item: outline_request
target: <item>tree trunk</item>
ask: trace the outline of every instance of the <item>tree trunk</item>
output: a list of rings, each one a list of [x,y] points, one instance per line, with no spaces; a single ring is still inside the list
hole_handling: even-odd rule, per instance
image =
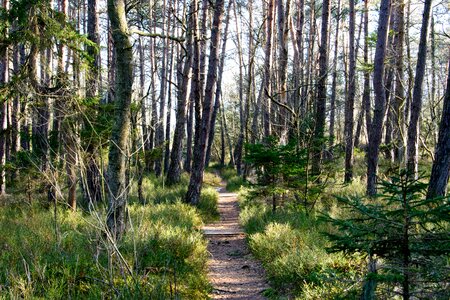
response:
[[[450,59],[448,69],[446,93],[445,93],[442,113],[439,131],[438,142],[435,149],[435,159],[433,163],[429,184],[427,194],[427,198],[430,199],[441,196],[445,196],[447,192],[450,168]]]
[[[407,138],[407,170],[416,177],[418,176],[418,158],[419,130],[420,124],[419,120],[422,107],[422,96],[423,92],[422,88],[425,72],[426,60],[428,28],[430,16],[432,0],[425,0],[420,37],[418,54],[412,99],[411,106],[411,113]]]
[[[396,78],[395,81],[395,96],[393,100],[393,110],[394,130],[393,134],[394,142],[394,158],[397,162],[401,162],[403,160],[405,149],[405,143],[404,138],[405,130],[404,115],[401,109],[404,105],[405,101],[404,82],[404,65],[403,61],[404,35],[404,4],[403,0],[398,0],[395,6],[394,39],[395,57]]]
[[[349,85],[345,108],[345,126],[344,130],[345,142],[345,171],[344,182],[347,183],[351,182],[353,175],[353,148],[354,144],[353,139],[354,117],[354,104],[356,89],[356,83],[355,72],[356,68],[355,49],[355,9],[354,0],[349,0],[350,9],[349,30]]]
[[[329,135],[329,139],[328,146],[330,149],[331,154],[332,148],[334,146],[335,136],[335,117],[336,105],[337,83],[337,70],[338,56],[337,58],[338,52],[339,37],[340,17],[341,13],[340,6],[340,0],[338,0],[337,6],[336,21],[335,39],[334,48],[334,55],[332,82],[330,104],[330,116]]]
[[[186,55],[182,72],[182,86],[178,94],[178,99],[176,115],[176,121],[171,154],[171,159],[167,175],[167,180],[168,184],[175,184],[179,182],[181,178],[182,143],[184,138],[186,121],[186,108],[190,87],[190,76],[192,67],[193,47],[193,31],[196,32],[196,25],[197,23],[195,10],[197,6],[197,1],[195,0],[191,2],[189,12],[189,24],[186,39]]]
[[[158,153],[160,153],[155,160],[155,174],[157,177],[161,176],[163,169],[163,153],[165,137],[164,134],[165,130],[164,125],[164,121],[166,114],[166,107],[167,85],[168,80],[167,79],[168,57],[169,46],[169,42],[167,38],[163,38],[162,62],[161,63],[161,79],[160,83],[159,104],[159,117],[156,128],[156,132],[155,147],[158,148]],[[163,22],[167,22],[167,30],[162,25],[162,35],[169,35],[170,17]],[[165,18],[164,13],[166,10],[166,0],[164,0],[162,9],[163,13],[163,18]]]
[[[99,161],[98,145],[89,142],[86,152],[87,152],[86,171],[86,185],[84,188],[84,197],[86,203],[98,203],[102,201],[102,185],[101,183],[102,179],[98,161]],[[94,58],[93,62],[88,71],[89,84],[87,85],[86,92],[86,98],[93,98],[98,97],[99,85],[99,79],[100,57],[97,51],[94,47],[88,47],[87,50],[90,56]],[[97,0],[88,0],[88,36],[89,40],[99,46],[98,24],[97,5]],[[86,122],[85,126],[92,126],[90,122]]]
[[[364,5],[364,45],[363,56],[364,64],[366,68],[364,72],[363,95],[363,99],[362,100],[364,109],[366,128],[368,136],[368,140],[370,140],[370,135],[372,119],[371,110],[371,104],[370,81],[370,72],[367,67],[369,63],[369,55],[368,50],[369,40],[368,29],[369,25],[368,8],[368,1],[370,0],[365,0]]]
[[[6,187],[6,174],[5,170],[6,160],[6,139],[7,135],[6,130],[7,108],[7,100],[2,94],[0,97],[0,131],[1,129],[0,136],[0,195],[4,195]],[[6,46],[2,53],[0,53],[0,86],[7,83],[9,80],[9,50]],[[3,0],[2,7],[3,9],[8,10],[9,6],[9,0]]]
[[[328,70],[328,57],[327,53],[328,47],[328,27],[330,11],[330,0],[323,0],[322,11],[321,43],[319,49],[319,75],[316,92],[317,96],[315,104],[315,121],[312,154],[312,174],[316,175],[320,174],[324,141],[324,137],[326,105],[327,91],[326,87]]]
[[[127,148],[130,131],[132,90],[133,78],[133,50],[130,42],[125,10],[125,4],[124,0],[108,0],[108,15],[110,19],[113,39],[117,56],[116,67],[115,90],[115,121],[112,130],[112,134],[109,152],[108,179],[109,197],[109,204],[107,220],[108,228],[115,239],[119,238],[124,233],[126,225],[126,206],[128,195],[128,184],[126,178]]]
[[[186,195],[186,202],[196,205],[199,203],[201,190],[203,181],[203,175],[205,164],[206,149],[209,135],[209,130],[215,130],[210,128],[211,122],[211,116],[214,97],[213,98],[214,88],[217,78],[217,66],[219,57],[220,34],[222,21],[224,2],[223,0],[216,0],[213,22],[211,32],[210,53],[209,58],[207,79],[206,84],[203,105],[203,111],[201,121],[200,131],[194,145],[194,157],[190,180],[187,194]]]
[[[385,57],[387,36],[389,20],[390,0],[382,0],[379,14],[379,18],[377,34],[377,41],[374,62],[374,67],[373,82],[375,97],[375,108],[369,136],[368,157],[367,180],[367,194],[373,197],[376,193],[376,181],[378,168],[379,148],[381,142],[383,122],[384,121],[386,105],[386,93],[384,83],[384,61]]]
[[[215,132],[214,128],[216,123],[217,115],[220,108],[220,100],[222,92],[222,79],[223,71],[225,63],[225,57],[227,40],[229,23],[231,6],[233,5],[233,0],[229,0],[227,11],[227,16],[225,22],[225,26],[223,39],[222,46],[222,50],[219,63],[217,84],[216,88],[215,97],[214,107],[211,118],[211,122],[208,141],[206,156],[205,166],[208,166],[210,161],[212,145],[214,141]]]
[[[264,87],[263,94],[263,116],[264,132],[264,136],[267,137],[271,135],[271,102],[269,98],[271,95],[271,85],[272,53],[272,45],[273,39],[272,35],[273,31],[274,0],[268,0],[267,14],[266,25],[266,42],[265,46],[264,75],[263,83]]]

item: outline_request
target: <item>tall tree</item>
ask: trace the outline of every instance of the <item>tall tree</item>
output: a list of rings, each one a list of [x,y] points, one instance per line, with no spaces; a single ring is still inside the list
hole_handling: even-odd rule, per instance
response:
[[[432,168],[428,189],[427,194],[427,198],[431,199],[438,196],[444,196],[447,192],[450,169],[450,61],[449,59],[448,67],[447,84],[446,91],[443,102],[443,107],[439,131],[438,142],[435,149],[435,157]]]
[[[338,53],[339,37],[339,32],[341,13],[341,2],[342,1],[338,0],[337,4],[336,19],[336,26],[334,38],[335,38],[334,45],[334,59],[332,73],[332,82],[330,104],[330,113],[329,136],[329,145],[330,150],[334,146],[335,134],[335,119],[336,107],[337,85],[337,72],[338,56],[337,58]]]
[[[425,74],[427,47],[428,28],[430,16],[432,0],[425,0],[422,22],[417,60],[416,71],[415,75],[411,106],[411,112],[407,136],[407,168],[409,172],[417,177],[418,171],[419,137],[419,122],[423,101],[422,97],[423,91],[423,87],[422,87]]]
[[[356,89],[356,83],[355,72],[356,68],[355,47],[355,5],[354,0],[349,0],[350,9],[349,14],[349,76],[349,82],[348,91],[345,108],[345,127],[344,131],[345,143],[345,173],[344,182],[348,183],[352,180],[353,174],[353,148],[354,144],[353,139],[354,115],[354,104]]]
[[[312,155],[312,174],[319,174],[321,169],[321,164],[324,141],[325,125],[326,109],[327,89],[326,87],[328,71],[328,36],[330,8],[330,0],[323,0],[322,10],[321,41],[319,51],[319,76],[317,82],[315,109],[315,118],[314,131]]]
[[[265,56],[264,64],[263,95],[263,112],[264,136],[267,137],[271,135],[271,107],[269,97],[271,97],[271,82],[272,56],[273,52],[272,50],[273,34],[274,4],[274,0],[268,0],[267,10],[266,27],[266,33]]]
[[[6,179],[6,172],[5,172],[7,144],[6,145],[7,134],[6,130],[7,118],[7,98],[5,97],[6,93],[3,93],[0,97],[0,195],[5,195]],[[0,52],[0,88],[4,85],[9,81],[9,51],[8,47],[4,47]],[[9,7],[9,0],[3,0],[1,7],[7,11]]]
[[[211,32],[210,52],[209,55],[208,70],[204,97],[200,131],[194,145],[194,157],[190,180],[187,194],[186,195],[186,202],[196,205],[199,203],[201,190],[203,181],[203,174],[205,166],[206,150],[209,135],[209,131],[214,129],[210,128],[211,120],[211,115],[213,107],[214,93],[214,88],[217,78],[217,68],[219,57],[220,34],[221,30],[223,12],[224,4],[224,0],[216,0],[214,8],[214,14]]]
[[[128,139],[130,134],[131,112],[131,108],[133,76],[133,49],[129,39],[129,31],[126,16],[125,0],[108,0],[107,5],[108,14],[111,24],[112,38],[114,42],[116,57],[115,100],[114,99],[115,113],[115,121],[112,130],[112,135],[109,150],[108,176],[109,202],[107,220],[107,224],[113,238],[119,238],[125,230],[126,224],[126,206],[128,195],[127,179],[126,172]]]
[[[233,4],[233,0],[230,0],[228,4],[227,13],[225,23],[225,27],[223,35],[222,48],[218,70],[218,76],[215,94],[214,108],[212,113],[211,122],[211,129],[209,133],[208,143],[206,155],[206,160],[205,164],[207,167],[210,161],[212,145],[214,140],[215,132],[214,128],[216,123],[217,115],[220,109],[220,103],[222,95],[222,77],[225,64],[226,50],[227,41],[231,7]],[[236,165],[239,167],[239,164]]]
[[[190,84],[191,79],[190,78],[192,68],[193,48],[193,31],[195,34],[197,25],[196,14],[197,1],[193,0],[190,4],[188,16],[188,24],[186,36],[186,43],[185,47],[186,51],[186,55],[182,71],[182,85],[178,92],[178,100],[176,114],[176,121],[171,154],[171,158],[167,175],[167,180],[169,184],[174,184],[179,182],[181,178],[182,143],[185,135],[186,115]],[[180,66],[181,62],[179,62]]]
[[[377,39],[374,63],[373,84],[375,96],[375,105],[373,118],[370,130],[368,152],[367,159],[368,163],[367,172],[367,194],[371,196],[376,195],[376,181],[378,169],[379,148],[381,141],[383,124],[385,115],[386,103],[386,93],[384,83],[384,62],[385,58],[387,37],[390,11],[390,0],[382,0],[380,8],[377,35]]]

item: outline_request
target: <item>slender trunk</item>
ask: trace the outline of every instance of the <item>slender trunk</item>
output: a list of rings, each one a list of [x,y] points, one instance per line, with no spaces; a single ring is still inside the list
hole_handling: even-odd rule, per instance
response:
[[[206,149],[209,135],[209,130],[215,130],[210,128],[211,122],[211,115],[213,107],[214,94],[214,89],[217,79],[217,68],[219,57],[220,34],[222,21],[224,2],[223,0],[217,0],[215,4],[214,15],[211,33],[210,52],[209,56],[208,71],[204,97],[203,108],[200,131],[194,145],[194,160],[187,194],[185,200],[189,203],[196,205],[199,203],[201,190],[203,181],[203,175],[205,164]]]
[[[340,17],[341,12],[340,7],[340,0],[338,0],[337,7],[336,20],[336,24],[334,50],[334,58],[332,74],[332,83],[331,92],[332,90],[330,101],[330,116],[329,135],[329,139],[328,143],[329,143],[330,152],[334,145],[335,137],[335,116],[336,106],[337,84],[337,70],[338,56],[337,58],[338,52],[339,37]]]
[[[327,91],[326,87],[328,70],[328,56],[327,52],[328,46],[328,27],[330,11],[330,0],[323,0],[322,11],[321,43],[319,49],[319,76],[317,84],[317,90],[316,92],[317,96],[315,104],[315,121],[312,154],[312,174],[316,175],[320,174],[323,148],[324,142],[325,121],[326,105]]]
[[[356,83],[355,72],[356,68],[355,49],[355,7],[354,0],[349,0],[350,9],[349,30],[349,85],[345,108],[345,126],[344,131],[345,145],[345,171],[344,182],[349,183],[353,177],[353,150],[354,144],[353,139],[354,117],[354,104],[356,89]]]
[[[377,34],[377,41],[374,62],[374,66],[373,83],[375,95],[375,109],[369,136],[368,158],[367,179],[367,194],[373,197],[376,193],[376,181],[378,168],[379,148],[381,142],[383,122],[384,120],[386,105],[386,93],[384,85],[384,61],[385,57],[387,36],[389,20],[390,0],[382,0],[379,14],[379,18]]]
[[[371,103],[370,80],[370,72],[367,68],[364,72],[363,95],[363,102],[364,112],[365,116],[366,130],[368,134],[368,142],[370,139],[370,135],[372,119],[371,110]],[[369,25],[368,8],[368,1],[370,0],[365,0],[364,5],[364,44],[363,57],[364,63],[367,67],[369,63],[369,57],[368,48],[369,40],[368,29]]]
[[[419,151],[418,147],[419,143],[419,130],[420,124],[419,120],[423,102],[422,97],[423,91],[422,87],[425,73],[426,61],[427,44],[428,28],[430,16],[432,0],[425,0],[420,37],[418,55],[418,59],[416,69],[411,106],[411,116],[408,129],[407,138],[407,170],[416,177],[418,176],[418,159]]]
[[[403,160],[405,149],[405,141],[404,136],[405,130],[403,114],[401,109],[404,105],[405,100],[404,83],[404,65],[403,61],[404,45],[404,0],[398,0],[395,7],[394,38],[394,46],[396,55],[395,60],[396,77],[395,82],[395,94],[393,102],[393,112],[394,130],[393,134],[394,142],[394,158],[397,162],[401,162]]]
[[[271,90],[271,86],[272,52],[272,45],[273,39],[272,35],[273,29],[274,7],[274,0],[269,0],[267,9],[266,30],[265,58],[264,63],[264,76],[263,83],[264,87],[263,94],[263,116],[264,132],[264,136],[267,137],[271,135],[271,102],[269,99],[272,93]]]
[[[7,109],[6,111],[7,103],[7,99],[0,95],[0,124],[1,128],[0,137],[0,195],[4,195],[6,187],[6,175],[5,171],[6,159],[6,129]],[[9,80],[9,50],[6,46],[2,53],[0,53],[0,86],[8,82]],[[3,0],[2,7],[3,9],[8,10],[9,6],[9,0]]]
[[[197,6],[197,1],[195,0],[191,2],[189,12],[189,24],[186,39],[186,55],[182,72],[182,86],[179,91],[176,115],[176,121],[171,154],[171,159],[167,175],[167,180],[168,184],[174,184],[180,182],[181,177],[182,142],[184,138],[186,121],[186,107],[187,105],[190,87],[190,78],[192,66],[193,48],[193,31],[195,31],[197,21],[196,20],[196,15],[194,12]]]
[[[117,239],[124,233],[126,225],[126,207],[128,192],[128,184],[126,179],[127,147],[130,130],[133,75],[133,50],[129,38],[128,28],[125,11],[125,4],[124,0],[108,0],[107,5],[109,18],[111,23],[112,35],[117,55],[116,70],[115,93],[115,98],[116,118],[112,130],[112,134],[109,152],[108,179],[109,195],[109,204],[107,220],[108,227],[113,237]]]
[[[211,122],[210,126],[211,130],[209,132],[208,144],[206,153],[206,157],[205,166],[208,166],[210,161],[212,145],[214,140],[215,132],[214,128],[216,123],[217,115],[220,108],[220,99],[222,91],[222,79],[223,71],[225,63],[225,57],[227,40],[229,23],[231,6],[233,5],[233,0],[229,0],[227,11],[227,16],[225,22],[225,27],[223,35],[222,49],[220,59],[218,71],[218,76],[215,97],[214,107],[211,118]]]
[[[167,79],[168,60],[169,42],[167,38],[163,38],[163,46],[161,66],[161,79],[160,83],[159,104],[159,117],[156,128],[156,138],[155,147],[159,148],[161,155],[157,155],[155,162],[155,176],[161,176],[163,169],[163,153],[165,138],[164,134],[165,130],[164,125],[164,119],[166,115],[166,107],[167,85],[168,80]],[[162,25],[162,34],[169,34],[170,21],[170,17],[164,22],[167,22],[167,26],[166,30]],[[166,12],[166,0],[164,0],[162,9],[163,13]]]

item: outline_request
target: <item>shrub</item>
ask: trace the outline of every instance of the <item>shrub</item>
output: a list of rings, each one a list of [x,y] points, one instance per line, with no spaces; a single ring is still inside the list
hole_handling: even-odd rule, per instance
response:
[[[348,257],[341,253],[329,254],[325,250],[328,243],[327,239],[322,236],[321,231],[328,228],[323,224],[319,223],[314,216],[309,216],[302,210],[292,208],[282,208],[273,213],[266,205],[255,202],[241,202],[243,208],[241,212],[240,220],[249,236],[249,245],[252,252],[257,258],[261,260],[273,285],[277,291],[276,294],[285,294],[297,296],[301,299],[332,299],[341,294],[350,299],[355,292],[354,282],[361,276],[359,269],[362,261],[357,257]]]
[[[201,195],[199,203],[197,207],[205,221],[206,222],[207,222],[218,219],[219,215],[218,210],[218,200],[219,196],[218,193],[215,188],[209,187],[204,187],[201,192]]]
[[[325,214],[325,219],[336,227],[335,231],[326,233],[334,243],[330,250],[362,253],[368,256],[371,261],[381,257],[384,266],[379,270],[373,269],[367,281],[372,282],[370,291],[366,290],[367,293],[374,294],[378,281],[389,288],[383,288],[383,296],[394,297],[387,291],[401,290],[404,299],[408,299],[413,295],[427,298],[433,294],[432,298],[446,293],[446,282],[448,282],[448,255],[450,251],[450,240],[448,233],[450,218],[450,209],[448,205],[448,199],[425,199],[427,185],[416,179],[405,171],[401,171],[398,175],[391,177],[390,181],[384,181],[380,183],[381,193],[375,198],[370,198],[354,196],[337,198],[347,215],[334,217]]]
[[[244,179],[240,176],[234,176],[230,178],[229,178],[227,182],[226,189],[227,191],[232,192],[238,191],[241,187],[246,185],[246,183]]]

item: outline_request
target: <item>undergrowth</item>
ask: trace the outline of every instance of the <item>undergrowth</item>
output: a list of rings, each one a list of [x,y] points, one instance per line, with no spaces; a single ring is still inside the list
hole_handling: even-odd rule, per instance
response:
[[[211,187],[204,187],[199,207],[195,208],[182,202],[186,189],[187,177],[178,185],[169,187],[164,185],[161,179],[149,177],[144,179],[143,184],[145,203],[139,203],[136,193],[136,184],[133,182],[128,209],[128,228],[124,237],[115,244],[109,242],[104,233],[105,210],[101,207],[91,212],[70,212],[61,205],[54,211],[51,205],[48,209],[37,202],[31,204],[15,203],[0,208],[0,299],[29,299],[33,298],[60,299],[181,299],[207,299],[210,288],[206,275],[206,263],[208,255],[205,241],[200,231],[202,224],[207,221],[216,218],[218,193]]]
[[[274,288],[266,294],[269,298],[279,299],[285,297],[300,299],[354,299],[358,298],[357,292],[359,287],[358,282],[363,272],[362,262],[363,258],[356,255],[350,257],[341,253],[327,253],[326,248],[331,245],[321,232],[328,230],[328,225],[319,222],[314,215],[306,213],[300,206],[286,205],[273,212],[267,204],[255,199],[251,199],[247,190],[243,190],[240,194],[241,213],[240,218],[248,237],[249,246],[255,257],[261,261]]]

